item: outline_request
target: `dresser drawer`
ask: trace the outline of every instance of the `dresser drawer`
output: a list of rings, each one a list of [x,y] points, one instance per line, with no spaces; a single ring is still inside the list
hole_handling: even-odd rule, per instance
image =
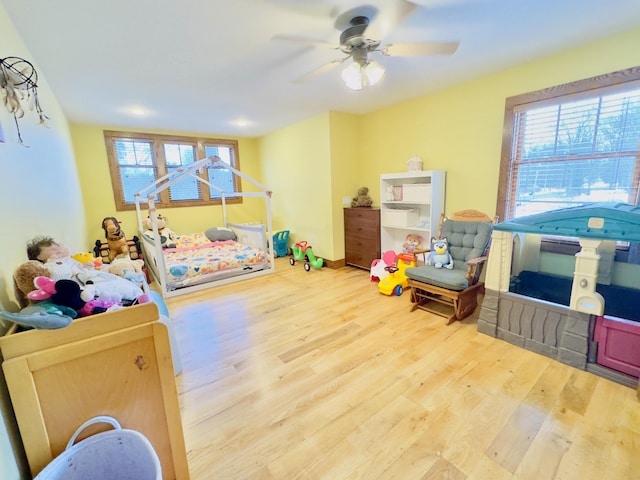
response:
[[[369,269],[372,261],[377,258],[380,258],[380,211],[376,208],[344,208],[344,214],[345,236],[345,263],[354,266]]]

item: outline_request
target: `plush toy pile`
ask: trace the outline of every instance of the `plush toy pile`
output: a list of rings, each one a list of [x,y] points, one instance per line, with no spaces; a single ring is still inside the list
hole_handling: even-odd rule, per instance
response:
[[[52,329],[66,327],[74,318],[113,310],[137,303],[150,301],[139,285],[112,273],[96,269],[92,263],[83,264],[70,257],[68,249],[49,237],[38,237],[30,242],[27,249],[28,261],[17,267],[14,273],[14,284],[18,301],[22,311],[15,313],[0,311],[0,319],[8,320],[27,327]],[[117,267],[126,267],[121,270],[126,273],[130,267],[136,274],[140,264],[130,260],[116,259],[114,263],[123,262]]]

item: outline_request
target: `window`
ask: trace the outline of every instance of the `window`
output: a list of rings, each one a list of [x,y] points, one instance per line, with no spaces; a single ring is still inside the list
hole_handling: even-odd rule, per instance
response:
[[[216,155],[229,165],[239,170],[238,150],[237,141],[142,134],[123,132],[105,131],[104,133],[117,211],[135,209],[135,194],[155,180],[181,167],[189,165],[203,158]],[[216,168],[203,170],[201,177],[217,188],[212,188],[194,178],[181,180],[156,196],[155,200],[158,207],[169,207],[192,206],[220,203],[221,191],[225,191],[227,203],[239,203],[243,200],[239,196],[233,197],[233,192],[241,192],[240,179],[230,170]]]
[[[497,212],[502,220],[556,209],[597,202],[614,201],[637,204],[640,178],[640,67],[543,90],[507,99]]]

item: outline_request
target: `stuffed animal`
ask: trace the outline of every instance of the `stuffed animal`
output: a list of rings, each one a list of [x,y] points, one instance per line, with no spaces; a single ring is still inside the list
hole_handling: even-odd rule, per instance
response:
[[[389,184],[386,188],[386,200],[389,201],[394,201],[395,199],[395,197],[394,186]]]
[[[129,255],[129,249],[125,235],[121,228],[119,221],[114,217],[105,217],[102,222],[102,227],[105,232],[105,236],[109,250],[108,257],[111,263],[116,257],[121,256],[125,257]]]
[[[83,288],[91,284],[95,285],[95,300],[99,300],[107,302],[120,303],[126,306],[130,305],[136,301],[144,293],[141,287],[130,281],[108,272],[96,270],[88,270],[75,276],[74,280]]]
[[[422,243],[423,239],[421,236],[414,234],[408,234],[403,245],[403,253],[413,253],[417,250],[423,249]]]
[[[71,256],[72,259],[78,262],[86,268],[98,268],[102,265],[102,260],[94,257],[91,252],[80,252],[82,253],[77,253]]]
[[[127,258],[116,258],[112,263],[108,265],[108,272],[131,281],[139,286],[143,285],[145,278],[143,271],[144,261],[140,259],[134,260]]]
[[[22,326],[40,329],[57,329],[67,327],[77,316],[77,312],[66,307],[59,306],[48,300],[25,307],[17,313],[4,311],[0,311],[0,319],[10,321]]]
[[[447,238],[437,239],[432,236],[431,243],[431,250],[427,257],[426,264],[435,266],[435,268],[442,268],[453,269],[453,259],[448,250],[448,242]]]
[[[30,260],[16,267],[13,275],[16,297],[21,308],[26,307],[29,303],[28,294],[37,288],[34,283],[34,280],[38,277],[50,277],[50,273],[49,271],[42,262],[35,260]]]
[[[365,187],[358,188],[357,197],[352,200],[351,205],[353,207],[371,207],[372,203],[372,199],[368,195],[369,188]]]
[[[159,213],[156,218],[158,232],[160,236],[161,244],[162,248],[175,248],[177,235],[176,233],[166,226],[167,219]],[[143,234],[152,241],[154,238],[153,226],[150,217],[148,217],[144,222],[148,230]]]
[[[66,279],[55,281],[47,277],[37,277],[33,283],[39,288],[29,293],[29,298],[34,299],[44,299],[62,309],[66,309],[73,318],[80,316],[81,317],[105,312],[110,309],[114,304],[95,299],[95,292],[93,284],[85,285],[82,289],[76,281]]]
[[[37,290],[36,279],[40,277],[48,279],[50,272],[40,261],[30,260],[18,266],[14,272],[14,285],[19,305],[22,309],[16,313],[4,311],[0,311],[0,319],[11,321],[21,326],[39,329],[56,329],[68,326],[77,315],[75,310],[63,306],[59,306],[48,300],[41,301],[34,298],[30,298],[30,294]]]
[[[42,236],[32,239],[27,246],[27,255],[30,260],[36,260],[42,263],[49,271],[49,277],[55,280],[66,279],[70,279],[76,274],[86,268],[81,263],[71,258],[69,250],[65,245],[57,242],[51,237]]]

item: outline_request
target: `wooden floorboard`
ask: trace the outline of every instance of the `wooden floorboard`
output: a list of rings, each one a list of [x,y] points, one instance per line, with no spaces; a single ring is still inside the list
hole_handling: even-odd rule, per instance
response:
[[[301,265],[290,266],[287,258],[278,258],[275,274],[168,299],[184,371],[176,377],[191,479],[331,479],[417,479],[530,479],[534,480],[640,479],[640,407],[635,390],[476,332],[477,313],[464,321],[445,326],[445,319],[422,311],[411,312],[408,292],[399,297],[381,295],[365,270],[350,267],[305,271]]]

